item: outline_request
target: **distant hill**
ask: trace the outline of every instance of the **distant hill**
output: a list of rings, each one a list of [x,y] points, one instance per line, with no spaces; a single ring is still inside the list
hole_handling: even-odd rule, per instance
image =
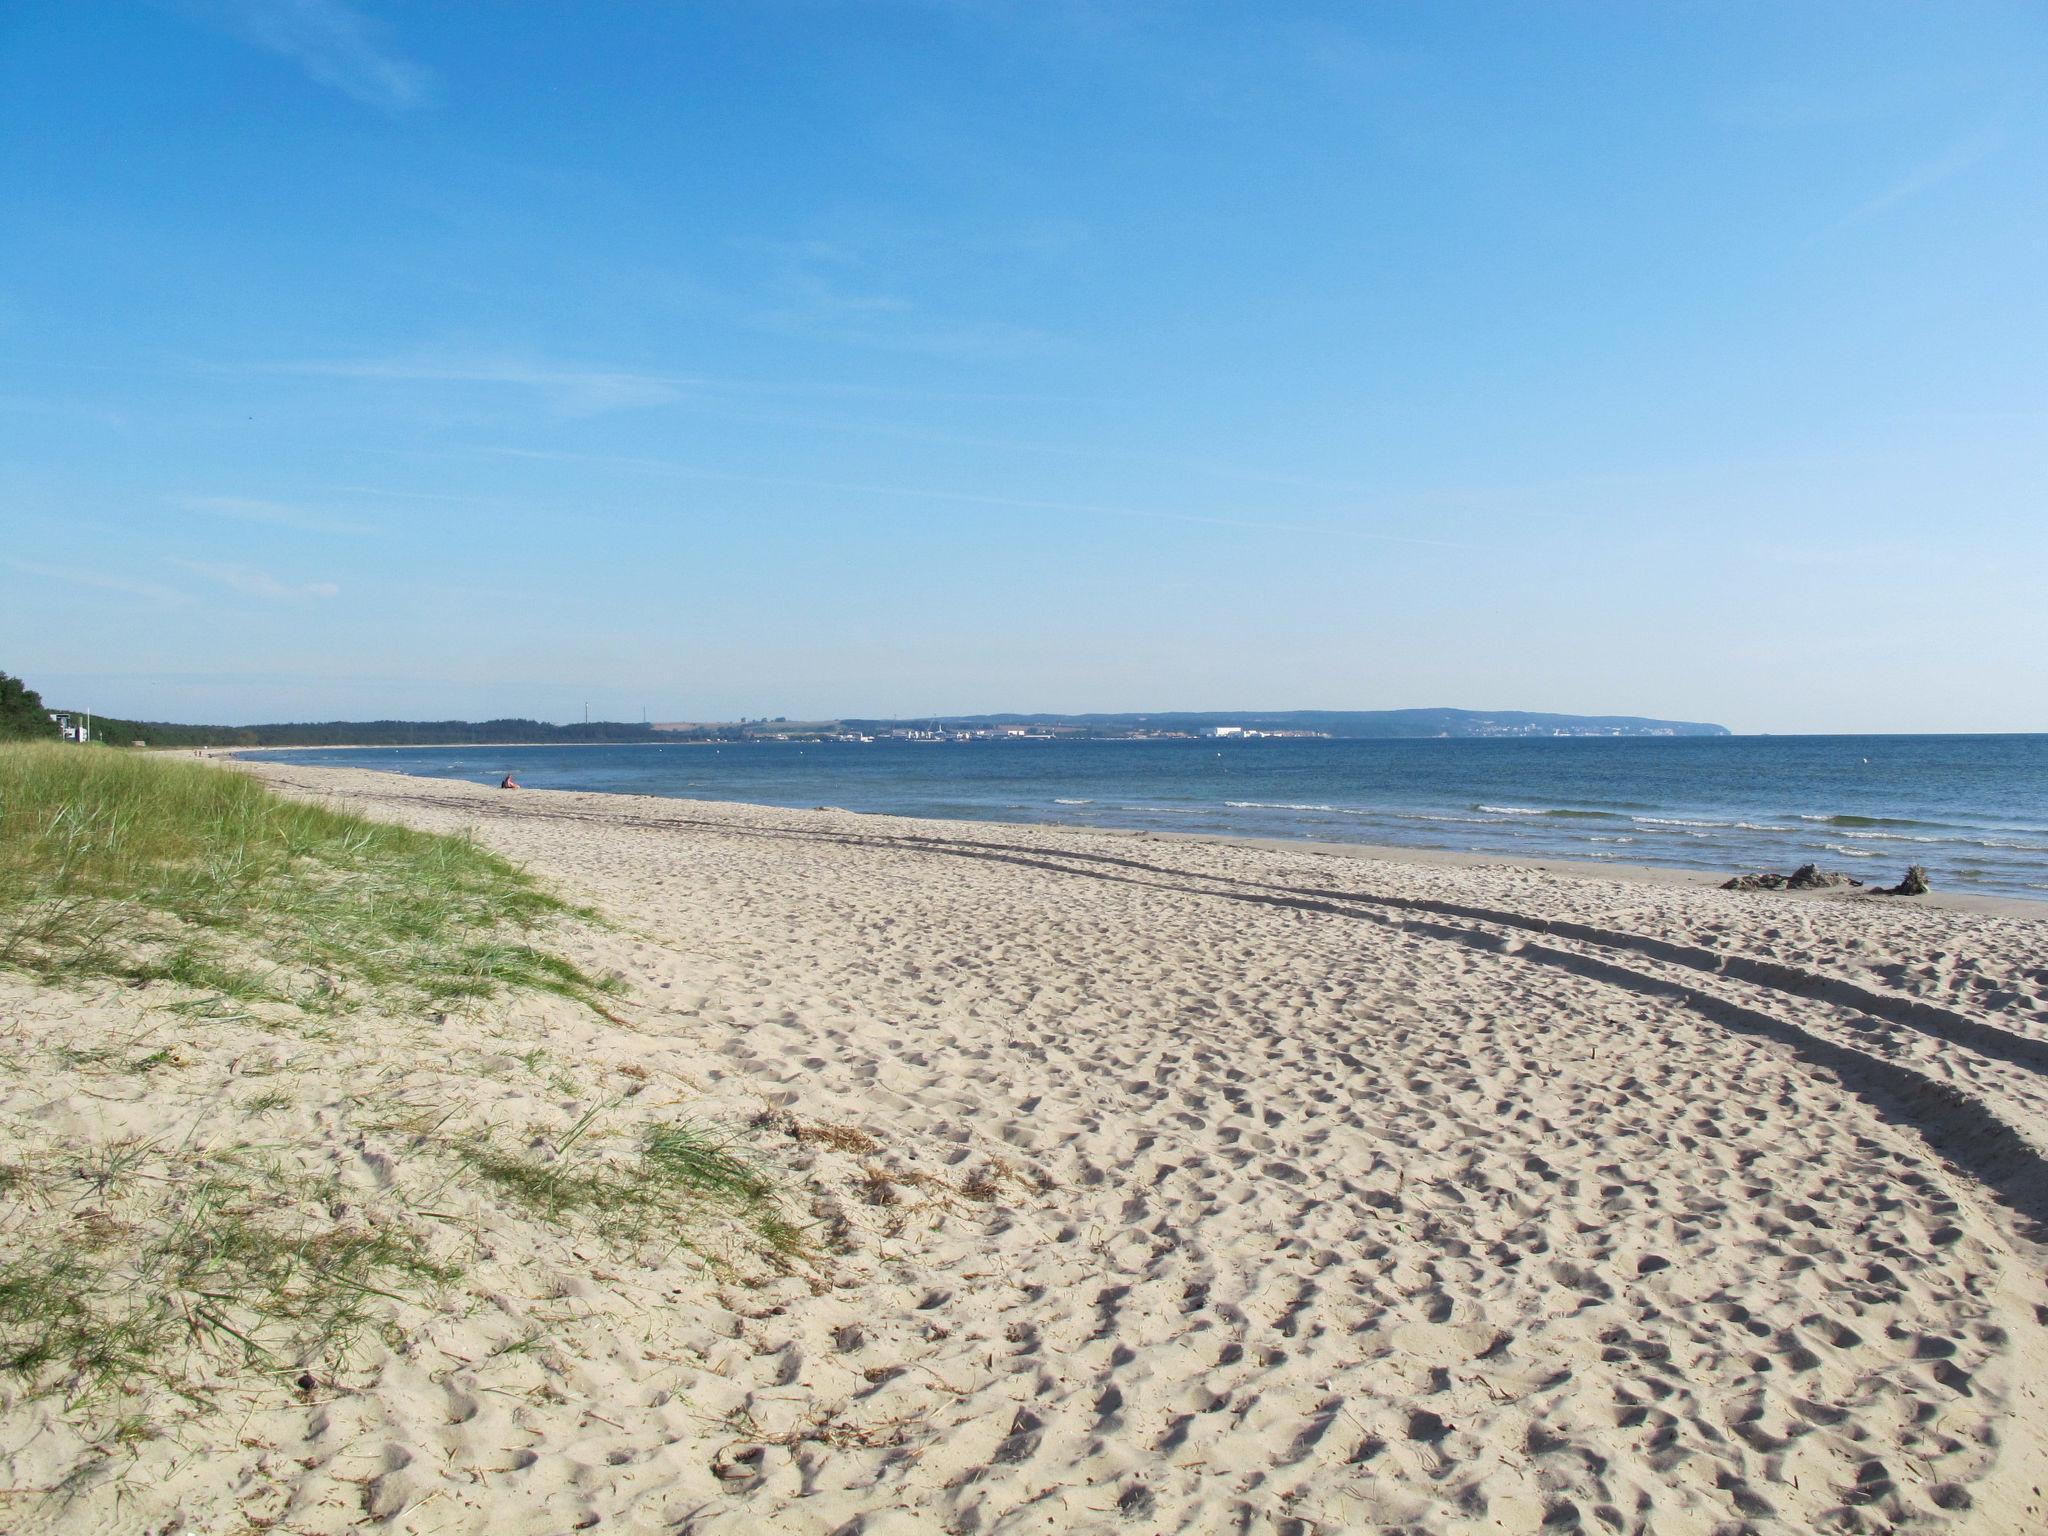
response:
[[[938,717],[917,721],[844,721],[848,729],[890,729],[915,724],[971,728],[1021,725],[1051,729],[1061,727],[1121,734],[1137,730],[1195,733],[1232,726],[1250,730],[1319,732],[1333,737],[1375,739],[1546,735],[1721,736],[1732,734],[1721,725],[1628,716],[1592,716],[1514,711],[1477,711],[1447,708],[1368,711],[1211,711],[1059,715],[1043,714],[1000,714]]]
[[[460,744],[559,744],[758,739],[888,733],[905,729],[963,731],[1020,726],[1071,737],[1110,737],[1160,733],[1196,735],[1233,726],[1247,731],[1312,733],[1351,739],[1546,736],[1706,736],[1731,734],[1720,725],[1626,716],[1588,716],[1510,711],[1472,711],[1445,708],[1380,711],[1280,711],[1053,714],[1002,714],[794,722],[785,720],[664,725],[618,722],[592,722],[561,725],[516,717],[483,721],[344,721],[217,726],[138,721],[94,716],[93,739],[121,746],[140,741],[152,747],[381,746]]]

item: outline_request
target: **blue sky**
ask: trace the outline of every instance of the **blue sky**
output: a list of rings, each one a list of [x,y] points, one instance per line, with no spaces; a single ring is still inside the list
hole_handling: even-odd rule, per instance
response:
[[[943,0],[602,4],[13,0],[0,31],[0,663],[66,705],[185,720],[526,715],[670,719],[1051,709],[1470,706],[1661,714],[1761,730],[2048,730],[2048,12],[2035,4],[1244,4]]]

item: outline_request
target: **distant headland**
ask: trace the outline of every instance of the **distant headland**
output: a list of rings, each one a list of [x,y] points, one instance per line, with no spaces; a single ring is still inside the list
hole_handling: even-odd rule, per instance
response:
[[[658,743],[683,742],[1059,739],[1244,739],[1271,738],[1380,739],[1542,737],[1687,737],[1731,735],[1722,725],[1641,717],[1426,708],[1366,711],[1244,711],[999,714],[820,720],[763,718],[732,721],[551,723],[522,718],[424,721],[374,720],[220,726],[94,718],[90,727],[93,740],[156,747],[268,747]]]

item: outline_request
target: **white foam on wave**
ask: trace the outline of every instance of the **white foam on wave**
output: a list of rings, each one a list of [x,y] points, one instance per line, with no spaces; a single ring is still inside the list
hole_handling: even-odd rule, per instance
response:
[[[1094,803],[1092,799],[1082,798],[1065,798],[1055,797],[1054,803],[1062,805],[1086,805]]]
[[[1686,829],[1737,830],[1779,833],[1792,833],[1801,829],[1774,824],[1761,824],[1738,820],[1734,821],[1643,816],[1631,816],[1631,821],[1639,825],[1665,826]]]

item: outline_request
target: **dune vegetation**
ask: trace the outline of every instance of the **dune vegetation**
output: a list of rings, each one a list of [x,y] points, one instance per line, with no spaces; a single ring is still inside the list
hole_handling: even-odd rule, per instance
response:
[[[280,796],[243,774],[200,763],[50,743],[0,746],[0,963],[51,980],[70,976],[179,981],[240,997],[286,999],[332,1011],[364,1002],[441,1005],[488,998],[505,988],[544,988],[597,1006],[606,987],[532,942],[538,927],[577,914],[522,872],[466,838],[429,835]]]
[[[418,832],[282,796],[231,767],[53,743],[0,744],[0,1407],[47,1399],[104,1459],[233,1393],[301,1393],[395,1353],[438,1313],[473,1309],[476,1287],[561,1245],[594,1240],[622,1262],[735,1271],[800,1263],[806,1247],[770,1176],[736,1133],[678,1116],[631,1063],[600,1070],[558,1044],[584,1031],[631,1032],[621,980],[592,974],[559,951],[605,936],[608,925],[469,838]]]

